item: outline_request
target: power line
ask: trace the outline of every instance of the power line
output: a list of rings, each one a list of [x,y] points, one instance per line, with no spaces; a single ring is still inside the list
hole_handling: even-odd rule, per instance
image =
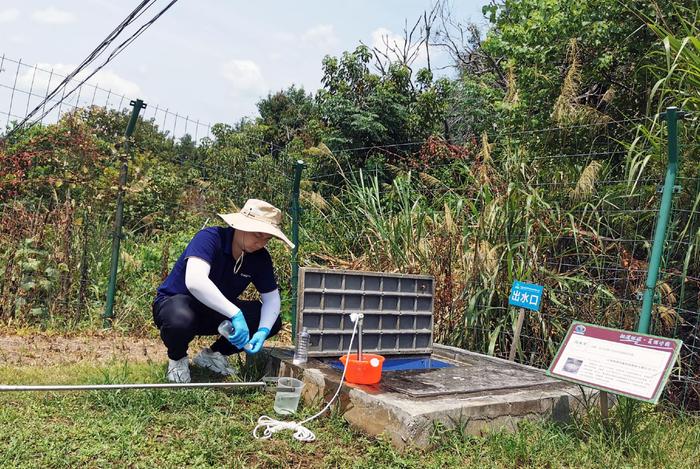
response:
[[[69,92],[65,94],[65,88],[75,76],[83,70],[102,54],[113,41],[131,24],[147,11],[157,0],[144,0],[87,56],[75,70],[68,74],[54,90],[50,93],[16,126],[7,134],[7,138],[26,124],[43,108],[41,115],[35,119],[31,125],[41,120],[54,109],[65,101],[69,96],[83,85],[127,47],[178,1],[172,0],[150,20],[142,25],[137,31],[115,48],[103,63],[82,80]],[[46,103],[56,96],[63,89],[62,98],[47,110],[45,110]]]
[[[110,54],[106,60],[79,83],[69,92],[64,95],[61,100],[56,103],[33,122],[35,123],[42,119],[58,106],[69,96],[83,85],[99,71],[118,55],[127,47],[139,36],[147,29],[178,0],[172,0],[169,4],[158,13],[149,21],[140,27],[135,33],[122,43]]]
[[[139,12],[148,6],[149,3],[156,0],[145,0],[140,3],[98,46],[71,72],[49,93],[47,93],[46,97],[29,113],[25,117],[14,129],[20,129],[24,125],[43,107],[52,99],[80,72],[102,54],[109,45],[130,23],[136,19]],[[13,132],[11,131],[8,136]]]

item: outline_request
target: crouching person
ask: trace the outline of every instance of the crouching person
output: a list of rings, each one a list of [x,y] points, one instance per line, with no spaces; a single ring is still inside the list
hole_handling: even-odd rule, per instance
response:
[[[261,200],[249,199],[239,213],[219,214],[229,227],[209,227],[200,231],[193,237],[158,290],[153,305],[153,318],[167,349],[169,363],[166,377],[170,382],[185,383],[191,382],[187,347],[196,335],[218,335],[210,347],[203,348],[192,360],[192,364],[225,375],[236,373],[226,357],[244,350],[251,355],[259,352],[267,338],[274,336],[281,329],[280,297],[274,273],[272,259],[265,247],[271,238],[276,237],[292,248],[293,245],[281,230],[282,214],[280,210]],[[251,282],[260,294],[261,301],[242,301],[237,299]],[[227,339],[218,334],[218,328],[223,320],[231,320],[233,331]]]

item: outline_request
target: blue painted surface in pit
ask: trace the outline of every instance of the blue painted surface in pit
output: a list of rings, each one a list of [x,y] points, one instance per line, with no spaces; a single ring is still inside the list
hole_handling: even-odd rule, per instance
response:
[[[453,367],[455,365],[432,358],[388,358],[384,361],[381,372],[434,369],[447,368]],[[342,370],[344,365],[338,360],[329,361],[329,365],[337,369]]]

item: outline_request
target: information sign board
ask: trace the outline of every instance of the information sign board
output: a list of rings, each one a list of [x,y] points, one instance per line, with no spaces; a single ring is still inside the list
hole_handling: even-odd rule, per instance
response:
[[[653,403],[657,403],[683,343],[679,340],[666,338],[603,327],[585,323],[575,322],[571,326],[547,373],[550,376],[606,391]]]

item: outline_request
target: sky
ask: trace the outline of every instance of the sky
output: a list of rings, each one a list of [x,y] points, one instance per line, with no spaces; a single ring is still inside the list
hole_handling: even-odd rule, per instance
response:
[[[268,94],[295,85],[312,93],[320,87],[322,58],[328,54],[336,56],[353,49],[362,42],[370,46],[381,44],[382,37],[399,38],[407,20],[410,25],[432,4],[432,0],[255,0],[180,0],[117,57],[91,79],[94,89],[84,87],[71,98],[73,103],[105,105],[122,108],[128,105],[118,95],[143,99],[148,105],[144,116],[154,118],[175,133],[184,132],[182,116],[187,116],[191,134],[193,128],[216,122],[234,123],[244,117],[257,115],[255,103]],[[104,0],[0,0],[0,78],[0,127],[12,119],[24,117],[59,80],[58,76],[71,72],[139,2],[135,0],[110,1]],[[489,0],[452,0],[452,11],[460,21],[486,24],[480,9]],[[450,59],[436,50],[431,52],[432,64],[447,65]],[[166,5],[168,0],[159,0],[142,18],[149,18]],[[179,128],[171,128],[176,115],[180,118]],[[426,60],[424,55],[417,59],[417,66]]]

